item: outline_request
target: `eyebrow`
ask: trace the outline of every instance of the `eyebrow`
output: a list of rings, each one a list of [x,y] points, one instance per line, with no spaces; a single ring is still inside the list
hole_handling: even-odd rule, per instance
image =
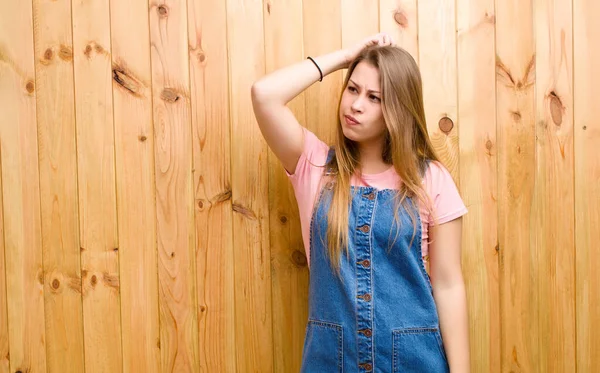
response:
[[[380,93],[379,91],[372,90],[368,90],[368,92],[375,93],[381,94]],[[360,87],[360,85],[359,85],[351,79],[348,80],[355,85]]]

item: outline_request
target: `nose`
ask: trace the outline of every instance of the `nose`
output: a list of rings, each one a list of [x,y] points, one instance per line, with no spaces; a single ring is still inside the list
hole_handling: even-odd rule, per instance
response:
[[[358,95],[352,103],[351,107],[354,112],[361,112],[363,111],[363,107],[362,96]]]

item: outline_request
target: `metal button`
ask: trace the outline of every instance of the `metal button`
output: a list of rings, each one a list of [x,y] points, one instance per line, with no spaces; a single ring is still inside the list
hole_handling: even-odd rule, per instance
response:
[[[367,371],[372,371],[372,364],[370,363],[363,363],[358,365],[360,366],[358,367],[365,369]]]
[[[368,268],[369,268],[371,264],[370,261],[371,260],[366,259],[364,260],[359,262],[363,267]]]
[[[359,295],[358,298],[360,298],[367,302],[370,302],[371,300],[372,299],[370,294],[368,292],[367,294]]]
[[[364,225],[360,227],[360,228],[358,229],[364,233],[368,233],[370,229],[369,225]]]
[[[371,193],[365,195],[366,198],[370,200],[374,200],[375,199],[375,195],[372,191]]]
[[[366,336],[370,338],[372,335],[372,330],[370,329],[361,329],[363,330],[359,330],[359,332]]]

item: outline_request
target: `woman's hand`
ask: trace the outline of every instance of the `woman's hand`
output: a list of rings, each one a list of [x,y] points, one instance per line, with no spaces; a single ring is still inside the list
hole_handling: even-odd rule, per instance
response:
[[[346,67],[355,59],[359,56],[362,51],[366,48],[377,45],[382,46],[396,45],[392,37],[386,33],[378,33],[360,41],[360,42],[349,48],[345,49],[346,61]]]

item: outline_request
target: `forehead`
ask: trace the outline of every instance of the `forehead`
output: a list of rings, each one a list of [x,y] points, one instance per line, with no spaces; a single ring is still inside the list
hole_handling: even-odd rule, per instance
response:
[[[360,62],[354,69],[350,78],[355,83],[368,90],[380,91],[380,77],[379,70],[375,67],[368,63],[364,62]]]

